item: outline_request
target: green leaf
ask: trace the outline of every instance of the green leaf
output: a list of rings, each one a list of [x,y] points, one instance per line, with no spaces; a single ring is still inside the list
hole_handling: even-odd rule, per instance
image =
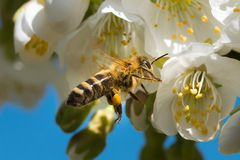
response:
[[[98,134],[88,129],[84,129],[72,137],[69,143],[67,150],[67,152],[69,156],[72,160],[79,160],[77,159],[88,160],[93,159],[99,155],[103,150],[105,148],[106,142],[106,135],[102,134]],[[80,157],[82,158],[77,158]],[[74,152],[74,156],[73,154]]]
[[[76,107],[76,108],[71,107],[64,104],[62,104],[57,113],[56,118],[56,122],[64,132],[72,132],[76,130],[84,121],[88,115],[92,108],[95,104],[94,102],[88,105],[87,105],[80,109]]]
[[[167,153],[167,159],[170,160],[201,160],[203,159],[201,154],[196,146],[196,143],[193,141],[186,140],[179,136],[177,136],[177,141],[168,149],[166,153]]]
[[[158,133],[155,131],[153,127],[149,127],[145,134],[146,143],[142,149],[141,153],[140,154],[140,159],[143,160],[166,160],[165,153],[163,146],[166,136],[164,134]]]

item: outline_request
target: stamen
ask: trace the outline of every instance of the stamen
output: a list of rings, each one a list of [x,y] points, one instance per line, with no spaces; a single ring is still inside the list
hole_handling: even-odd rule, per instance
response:
[[[25,44],[24,48],[30,52],[32,53],[32,52],[39,56],[43,56],[48,50],[48,42],[42,39],[36,35],[34,35],[36,34],[32,35],[31,39]]]
[[[233,12],[240,12],[240,8],[235,8],[234,7]]]
[[[217,33],[221,33],[221,29],[217,26],[214,27],[214,32]]]
[[[179,76],[175,81],[173,90],[176,95],[176,98],[172,104],[175,111],[176,108],[175,117],[176,123],[180,123],[182,119],[187,123],[197,130],[200,134],[205,135],[209,134],[209,130],[207,127],[207,120],[210,114],[215,113],[221,114],[221,108],[222,102],[219,94],[212,80],[207,73],[206,67],[198,67],[189,69],[184,73]],[[179,116],[177,112],[180,110],[184,115]]]
[[[208,17],[205,15],[203,16],[201,16],[201,21],[205,23],[209,22],[208,21]]]

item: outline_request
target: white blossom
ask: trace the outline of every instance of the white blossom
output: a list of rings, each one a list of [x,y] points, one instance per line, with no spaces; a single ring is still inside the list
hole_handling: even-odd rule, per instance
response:
[[[190,43],[195,42],[199,42],[212,44],[216,42],[219,38],[221,36],[222,26],[212,15],[211,11],[211,7],[208,0],[139,0],[122,0],[123,5],[127,11],[132,12],[142,17],[147,24],[148,31],[150,32],[146,35],[153,36],[153,39],[146,37],[146,51],[154,56],[167,52],[171,54],[176,54],[181,52],[187,48]]]
[[[68,1],[64,1],[46,0],[48,1],[40,0],[33,0],[29,1],[19,8],[14,17],[15,24],[14,31],[14,35],[15,51],[20,54],[20,57],[24,60],[29,62],[44,61],[50,58],[55,50],[55,46],[65,33],[75,29],[80,23],[88,6],[88,4],[85,0],[81,1],[74,0]],[[63,9],[65,11],[63,15],[62,13]],[[80,5],[85,4],[82,6]],[[77,15],[75,14],[80,13]]]
[[[220,151],[226,154],[237,153],[235,152],[240,152],[240,141],[239,137],[240,133],[240,112],[236,112],[238,113],[235,113],[230,117],[226,123],[222,128],[219,139]]]
[[[215,17],[222,23],[223,27],[223,33],[220,40],[219,39],[219,43],[231,49],[233,49],[239,52],[240,52],[240,1],[238,0],[210,0],[210,3],[212,7],[212,12]]]
[[[231,58],[223,57],[213,53],[213,47],[205,44],[193,44],[190,48],[180,55],[170,58],[164,65],[161,74],[163,83],[159,85],[154,107],[152,118],[153,126],[160,131],[168,135],[173,135],[178,132],[184,138],[197,141],[207,141],[213,139],[216,135],[220,127],[219,121],[228,115],[231,110],[235,100],[236,96],[240,95],[240,89],[239,91],[240,81],[239,82],[240,71],[236,68],[240,68],[240,62]]]
[[[60,43],[57,51],[60,57],[61,62],[66,68],[67,74],[67,78],[71,87],[75,86],[80,82],[85,80],[94,74],[100,69],[99,64],[102,65],[103,64],[107,66],[109,64],[104,62],[107,60],[106,55],[110,55],[112,57],[127,57],[132,54],[134,55],[138,53],[144,53],[144,31],[141,25],[143,21],[134,15],[126,13],[121,5],[120,1],[116,0],[108,0],[102,3],[102,4],[96,13],[88,18],[80,27],[80,28],[64,37],[62,42]]]

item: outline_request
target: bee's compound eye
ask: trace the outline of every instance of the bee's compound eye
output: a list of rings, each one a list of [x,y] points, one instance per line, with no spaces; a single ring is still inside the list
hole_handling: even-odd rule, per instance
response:
[[[143,64],[147,66],[148,69],[151,69],[151,65],[148,61],[144,60],[143,59]]]

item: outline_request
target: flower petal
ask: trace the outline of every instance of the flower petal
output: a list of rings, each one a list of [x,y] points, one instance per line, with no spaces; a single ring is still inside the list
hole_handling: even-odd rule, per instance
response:
[[[89,2],[89,0],[46,0],[44,8],[48,22],[51,26],[53,28],[58,32],[62,33],[66,33],[75,29],[79,26],[88,8]]]
[[[240,152],[240,139],[238,138],[240,134],[240,112],[236,112],[238,113],[233,114],[226,123],[223,127],[221,131],[219,139],[220,151],[226,154],[237,153],[235,152]]]
[[[159,86],[155,101],[154,106],[152,117],[152,123],[153,127],[157,129],[159,131],[164,133],[168,135],[175,135],[177,132],[175,121],[174,121],[171,108],[172,98],[173,96],[171,92],[171,87],[174,85],[171,83],[168,84],[163,84],[159,85]]]

